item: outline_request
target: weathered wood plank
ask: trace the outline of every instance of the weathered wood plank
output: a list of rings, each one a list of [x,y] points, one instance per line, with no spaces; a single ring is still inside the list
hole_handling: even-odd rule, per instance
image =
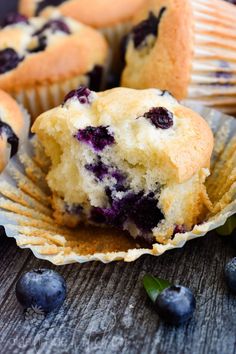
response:
[[[0,345],[1,351],[7,354],[21,351],[25,353],[85,353],[193,353],[199,354],[206,353],[227,354],[235,353],[236,333],[236,297],[229,293],[223,278],[223,268],[225,263],[229,258],[234,256],[235,252],[227,242],[212,234],[204,239],[195,240],[186,245],[183,249],[175,250],[157,258],[146,256],[131,264],[119,263],[104,265],[96,262],[82,265],[73,265],[58,267],[57,270],[66,278],[68,286],[68,296],[65,304],[58,312],[50,314],[42,321],[35,320],[35,324],[25,320],[21,310],[16,301],[14,291],[15,282],[14,277],[18,278],[18,271],[23,272],[35,267],[44,266],[55,268],[50,264],[37,260],[26,251],[18,250],[14,244],[5,239],[1,246],[0,284],[6,283],[1,295],[4,299],[1,304],[0,325]],[[160,322],[144,292],[141,283],[142,276],[148,272],[192,288],[197,298],[197,309],[194,317],[189,323],[178,328],[173,328]],[[7,266],[3,267],[3,254],[5,250],[11,259],[7,264],[12,263],[16,265],[15,269]],[[12,278],[11,282],[6,282],[7,277]]]

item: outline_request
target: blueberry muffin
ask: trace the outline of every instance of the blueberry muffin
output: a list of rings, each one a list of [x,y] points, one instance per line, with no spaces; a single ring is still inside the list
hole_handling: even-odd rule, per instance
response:
[[[76,88],[83,84],[95,89],[99,89],[102,83],[103,74],[107,65],[108,51],[107,43],[100,33],[71,19],[65,17],[33,18],[28,19],[20,14],[11,15],[6,18],[0,31],[0,88],[11,94],[21,103],[26,107],[31,114],[33,119],[42,112],[60,103],[67,91]]]
[[[122,86],[142,89],[152,87],[156,87],[169,90],[178,99],[188,98],[195,101],[221,110],[230,114],[236,114],[236,64],[235,60],[236,50],[235,44],[236,34],[235,20],[236,16],[236,7],[224,1],[218,0],[148,0],[145,7],[135,16],[133,28],[123,41],[123,53],[125,65],[121,82]]]
[[[96,94],[83,86],[67,95],[62,105],[39,116],[34,124],[33,128],[51,161],[51,165],[47,180],[53,194],[53,205],[57,222],[74,228],[80,222],[104,226],[108,225],[128,231],[136,240],[144,240],[150,243],[156,242],[165,243],[176,233],[191,230],[194,224],[201,222],[211,205],[207,195],[204,183],[209,173],[209,167],[213,144],[212,132],[204,119],[197,114],[179,104],[170,94],[155,89],[137,90],[125,88],[117,88]]]
[[[116,63],[114,65],[118,63],[118,50],[121,38],[130,28],[131,19],[134,15],[142,6],[145,2],[145,0],[120,0],[116,1],[106,0],[64,0],[20,0],[19,12],[28,16],[32,16],[40,14],[41,16],[47,15],[57,9],[65,16],[71,17],[94,28],[101,30],[106,37],[113,50],[113,57]]]
[[[0,89],[0,172],[2,172],[11,157],[12,157],[17,153],[20,143],[24,141],[27,138],[29,130],[29,118],[27,112],[23,108],[19,106],[13,98],[6,93]]]

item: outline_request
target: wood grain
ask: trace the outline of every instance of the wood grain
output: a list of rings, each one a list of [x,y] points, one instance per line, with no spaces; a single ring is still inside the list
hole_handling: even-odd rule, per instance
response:
[[[52,353],[124,353],[132,354],[145,353],[162,353],[231,354],[236,353],[236,297],[228,291],[223,275],[224,263],[235,255],[235,251],[227,240],[216,235],[212,234],[205,238],[189,242],[184,248],[172,251],[157,258],[146,256],[131,264],[115,263],[105,265],[95,262],[82,265],[77,264],[55,268],[51,264],[37,260],[26,250],[18,250],[13,241],[2,236],[0,250],[0,302],[1,306],[0,323],[0,349],[2,353],[35,353],[39,354]],[[24,315],[15,298],[15,283],[21,273],[36,267],[47,267],[56,269],[65,277],[68,287],[68,293],[66,302],[60,310],[50,314],[43,320],[36,320],[32,323],[24,318]],[[145,273],[150,273],[189,287],[194,291],[197,301],[197,308],[194,318],[188,323],[179,327],[173,327],[163,324],[159,319],[142,288],[141,279]]]
[[[227,240],[213,233],[205,238],[189,242],[184,248],[172,251],[157,258],[146,256],[131,264],[117,263],[105,265],[95,262],[82,265],[77,264],[55,268],[51,264],[37,260],[28,250],[21,250],[16,247],[14,240],[9,239],[4,236],[0,237],[0,353],[9,354],[21,353],[28,354],[99,353],[106,354],[140,354],[173,354],[236,354],[236,296],[229,292],[224,281],[223,272],[224,266],[227,260],[235,256],[236,252]],[[42,320],[34,318],[26,320],[22,310],[16,301],[15,292],[15,284],[21,274],[33,268],[46,267],[56,269],[66,278],[68,289],[67,300],[60,310],[48,315]],[[194,318],[185,325],[178,327],[171,327],[162,323],[155,312],[142,287],[141,280],[145,273],[149,273],[189,287],[194,291],[197,301],[197,307]],[[0,17],[6,12],[14,9],[16,1],[0,0]]]

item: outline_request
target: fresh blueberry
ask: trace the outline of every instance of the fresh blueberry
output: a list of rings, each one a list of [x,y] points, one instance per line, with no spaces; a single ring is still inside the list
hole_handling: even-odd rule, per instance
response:
[[[28,24],[28,18],[25,16],[18,13],[9,13],[4,19],[2,22],[2,28],[6,27],[7,26],[15,24],[22,23]]]
[[[62,3],[66,1],[67,0],[43,0],[39,2],[38,1],[38,5],[36,11],[36,15],[38,15],[45,7],[50,6],[58,6],[62,4]]]
[[[163,7],[160,10],[159,15],[157,16],[152,12],[149,13],[149,17],[138,24],[132,29],[131,35],[133,39],[135,48],[137,48],[141,46],[147,36],[153,34],[156,38],[158,35],[159,25],[162,17],[167,8]]]
[[[114,137],[109,130],[107,126],[101,126],[95,127],[89,126],[84,129],[79,129],[77,133],[74,136],[78,141],[83,142],[87,144],[92,147],[95,151],[101,151],[106,147],[110,145],[114,144],[115,140]]]
[[[16,51],[14,49],[10,48],[5,48],[7,49],[0,50],[0,74],[6,73],[7,72],[17,67],[19,64],[23,59],[24,58],[20,58]]]
[[[59,19],[55,19],[49,21],[40,29],[34,33],[35,36],[39,36],[40,35],[45,31],[49,29],[54,33],[58,31],[65,32],[63,33],[70,34],[71,32],[68,26],[63,20]]]
[[[11,145],[11,152],[10,157],[12,157],[17,153],[19,144],[19,139],[12,129],[11,126],[4,122],[3,123],[0,119],[0,137],[2,134],[6,134],[7,138],[7,142]]]
[[[167,110],[166,108],[162,107],[155,107],[150,110],[150,111],[145,113],[144,116],[146,118],[150,120],[153,125],[157,128],[163,129],[167,129],[173,126],[173,113]]]
[[[226,281],[230,289],[234,292],[236,292],[236,258],[234,258],[228,262],[225,267],[225,275]]]
[[[190,289],[183,286],[176,285],[172,285],[161,292],[157,297],[155,303],[155,307],[160,317],[166,322],[174,325],[178,325],[190,319],[191,318],[196,307],[196,301],[194,296]]]
[[[78,99],[81,104],[91,103],[89,101],[90,94],[91,96],[91,92],[87,87],[83,86],[80,86],[78,89],[70,91],[65,97],[64,100],[63,104],[64,104],[70,99],[74,98]]]
[[[20,304],[25,308],[29,308],[33,306],[36,306],[40,308],[45,312],[49,312],[56,308],[60,307],[64,301],[66,296],[66,284],[64,278],[56,272],[52,270],[46,269],[36,269],[28,272],[21,276],[16,285],[16,296]]]

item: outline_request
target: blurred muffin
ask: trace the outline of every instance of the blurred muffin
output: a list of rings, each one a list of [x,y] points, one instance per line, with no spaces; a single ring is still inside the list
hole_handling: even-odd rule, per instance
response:
[[[27,112],[17,104],[13,98],[2,90],[0,90],[0,172],[2,172],[11,157],[12,157],[17,153],[20,142],[27,138],[29,130],[29,118]]]
[[[28,19],[21,15],[16,14],[7,17],[0,32],[0,88],[11,94],[21,103],[25,106],[34,118],[42,112],[60,103],[68,90],[76,88],[81,84],[85,84],[95,89],[99,89],[102,85],[103,75],[106,68],[108,55],[108,50],[106,41],[100,33],[71,19],[65,17],[35,18]]]
[[[118,88],[98,93],[92,92],[86,88],[82,88],[67,94],[63,105],[41,115],[36,121],[32,129],[37,135],[52,163],[47,179],[54,196],[53,201],[56,221],[74,228],[80,222],[104,226],[108,225],[128,231],[136,240],[144,240],[150,243],[156,242],[165,243],[176,233],[191,230],[194,224],[201,222],[210,205],[204,183],[209,173],[209,167],[213,144],[212,132],[204,119],[189,109],[182,106],[169,94],[156,89],[138,90]]]
[[[113,50],[113,55],[117,64],[119,55],[118,52],[120,41],[124,34],[130,29],[131,19],[134,15],[141,7],[145,2],[145,0],[120,0],[116,1],[106,0],[61,0],[21,0],[19,4],[19,12],[28,16],[32,16],[40,14],[41,16],[47,15],[56,9],[60,11],[62,15],[74,18],[74,19],[100,30],[106,37]]]
[[[128,87],[139,88],[157,87],[168,90],[178,99],[188,98],[198,102],[221,110],[226,113],[235,114],[236,110],[236,26],[235,22],[236,14],[236,7],[224,1],[218,0],[147,0],[146,8],[139,12],[134,21],[134,27],[124,41],[123,49],[125,60],[125,66],[122,76],[121,84]]]

